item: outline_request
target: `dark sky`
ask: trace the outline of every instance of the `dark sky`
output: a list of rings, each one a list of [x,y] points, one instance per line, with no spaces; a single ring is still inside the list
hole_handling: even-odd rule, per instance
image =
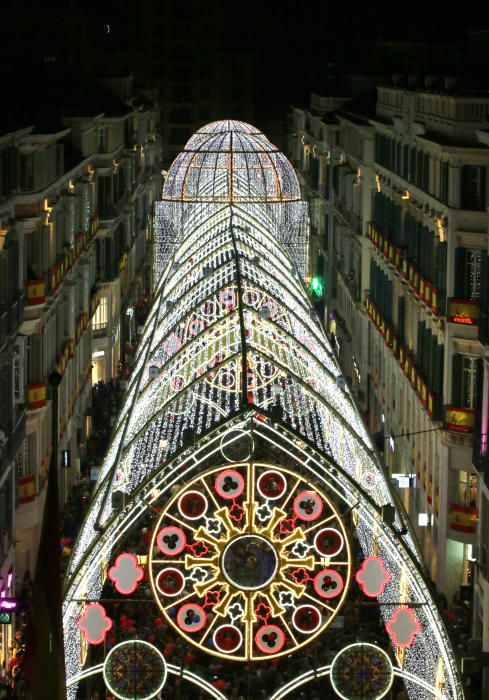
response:
[[[457,12],[452,12],[450,3],[408,2],[389,3],[316,0],[268,0],[240,2],[233,0],[190,0],[190,6],[218,9],[222,22],[220,29],[232,47],[233,40],[244,42],[254,58],[257,112],[282,114],[288,103],[306,103],[310,90],[325,91],[332,85],[331,77],[345,71],[394,73],[418,68],[421,72],[454,73],[471,52],[468,48],[469,30],[489,29],[489,2],[467,2],[456,4]],[[187,0],[121,0],[117,3],[103,0],[4,0],[2,13],[10,18],[3,27],[4,83],[9,81],[18,90],[20,84],[24,93],[38,88],[43,81],[42,75],[36,76],[41,54],[56,53],[58,41],[70,47],[83,39],[96,37],[106,41],[108,50],[123,46],[129,52],[137,43],[145,45],[144,25],[136,29],[137,21],[146,6],[150,6],[156,18],[169,5],[185,5]],[[436,51],[414,64],[405,53],[379,51],[377,41],[425,41],[429,47],[445,43],[447,50]],[[77,68],[75,57],[74,64],[63,66],[60,60],[56,66],[60,76],[64,70],[75,79]],[[478,70],[489,77],[489,64],[477,59]],[[193,18],[191,8],[188,19],[199,30],[201,13]],[[489,33],[478,35],[479,45],[489,46]],[[107,23],[111,27],[110,36],[104,35]],[[208,51],[213,51],[213,42],[209,41]],[[456,42],[461,48],[454,48],[450,43]]]

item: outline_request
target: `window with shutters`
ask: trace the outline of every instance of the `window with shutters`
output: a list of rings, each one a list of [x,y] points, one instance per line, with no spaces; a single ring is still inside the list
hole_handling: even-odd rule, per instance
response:
[[[404,340],[405,334],[405,297],[401,295],[398,299],[397,318],[397,333],[400,338]]]
[[[440,195],[439,197],[442,202],[448,203],[448,187],[449,171],[449,167],[448,162],[443,162],[443,160],[440,164],[440,176],[439,189]]]
[[[409,169],[409,146],[406,144],[404,144],[403,147],[402,171],[402,177],[407,180],[408,179]]]
[[[25,401],[24,382],[24,366],[27,337],[25,336],[18,336],[14,346],[13,361],[12,367],[13,371],[13,393],[14,403],[21,404]]]
[[[473,300],[478,300],[481,296],[481,287],[483,260],[484,255],[482,251],[469,249],[461,247],[455,249],[455,264],[454,295],[458,298]]]
[[[477,379],[481,361],[478,357],[466,354],[458,353],[453,356],[452,363],[452,404],[463,408],[472,409],[476,407],[477,390]]]
[[[484,166],[464,165],[461,170],[461,209],[483,211],[486,206],[486,169]]]
[[[34,188],[34,153],[20,153],[20,170],[19,185],[21,191],[32,191]]]
[[[43,353],[42,338],[39,334],[34,334],[28,337],[28,355],[27,353],[28,360],[27,365],[29,374],[28,381],[29,384],[37,383],[42,381],[44,377],[43,370]]]

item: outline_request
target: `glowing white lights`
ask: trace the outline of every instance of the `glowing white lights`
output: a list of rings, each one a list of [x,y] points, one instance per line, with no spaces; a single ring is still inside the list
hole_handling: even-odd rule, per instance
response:
[[[328,562],[336,557],[347,562],[348,540],[339,523],[326,523],[315,487],[355,514],[358,538],[366,558],[357,579],[366,594],[377,597],[394,644],[403,650],[403,669],[393,671],[409,679],[409,699],[424,698],[434,687],[440,657],[445,668],[444,695],[447,700],[463,698],[452,652],[430,594],[413,561],[418,555],[410,534],[398,536],[393,528],[378,528],[381,506],[392,502],[389,486],[372,451],[372,445],[350,394],[337,388],[336,379],[341,373],[300,277],[306,273],[308,224],[291,166],[254,127],[231,121],[210,125],[194,136],[167,176],[164,196],[156,212],[155,300],[143,333],[113,442],[101,468],[94,498],[71,560],[64,607],[66,671],[72,698],[86,658],[78,624],[88,608],[84,600],[98,600],[107,574],[122,594],[130,594],[139,581],[138,560],[111,559],[111,551],[124,551],[124,538],[154,506],[175,500],[174,520],[163,524],[154,540],[154,554],[167,560],[154,576],[154,593],[173,604],[209,570],[204,564],[182,569],[172,559],[195,555],[193,531],[201,526],[207,538],[224,538],[226,523],[214,514],[217,499],[228,508],[244,498],[246,475],[240,465],[250,459],[257,445],[274,453],[274,464],[260,470],[256,480],[256,527],[266,529],[273,520],[276,507],[290,490],[289,508],[304,530],[315,529],[305,546],[295,542],[289,553],[298,561],[289,571],[306,582],[315,599],[296,602],[286,589],[277,591],[277,600],[290,629],[270,619],[261,608],[249,631],[244,629],[244,601],[237,595],[209,632],[208,639],[223,656],[241,656],[244,645],[256,645],[261,658],[287,653],[291,634],[307,641],[320,632],[329,605],[346,593],[343,576]],[[196,598],[179,607],[177,623],[190,640],[200,638],[206,628],[209,609]],[[205,487],[180,492],[181,484],[194,484],[207,469],[221,464]],[[105,617],[98,611],[89,641],[98,644]],[[115,486],[125,494],[125,507],[115,510],[110,495]],[[322,559],[321,568],[311,573],[305,564],[311,556]],[[223,696],[196,675],[194,681],[216,698]],[[305,480],[300,492],[295,492],[293,473]],[[396,510],[395,528],[400,531],[405,522]],[[259,153],[262,162],[256,173],[250,165]],[[390,602],[402,600],[403,604],[394,613]],[[299,686],[308,675],[291,682]],[[208,153],[216,157],[209,168]]]

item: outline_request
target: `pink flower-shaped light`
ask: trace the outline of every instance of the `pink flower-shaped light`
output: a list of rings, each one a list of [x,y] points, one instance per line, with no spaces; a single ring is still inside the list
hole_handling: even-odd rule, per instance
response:
[[[387,623],[386,628],[392,640],[397,647],[408,648],[412,643],[415,636],[421,631],[421,624],[415,617],[413,609],[407,608],[397,608],[389,622]]]
[[[390,572],[386,569],[383,560],[375,556],[370,556],[365,559],[362,566],[356,574],[355,578],[360,585],[364,594],[372,598],[377,597],[382,594],[387,584],[392,578]]]
[[[106,612],[103,606],[97,603],[91,603],[86,608],[84,613],[79,619],[77,624],[83,633],[88,643],[96,645],[103,643],[107,633],[112,627],[112,620],[106,616]]]
[[[143,570],[138,564],[135,556],[128,553],[123,553],[117,557],[115,565],[109,569],[108,575],[110,580],[114,583],[117,591],[122,594],[128,595],[134,592],[139,581],[143,578],[144,574]]]

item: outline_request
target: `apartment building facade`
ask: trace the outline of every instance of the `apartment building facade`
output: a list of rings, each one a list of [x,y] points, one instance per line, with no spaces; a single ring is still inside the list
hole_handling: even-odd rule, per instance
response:
[[[57,435],[60,494],[62,504],[67,499],[71,485],[79,478],[90,431],[91,384],[116,376],[119,364],[130,354],[135,331],[135,307],[151,290],[152,204],[161,191],[161,159],[158,105],[141,103],[124,105],[118,113],[71,114],[63,118],[60,128],[41,131],[33,126],[5,134],[0,141],[0,158],[2,165],[0,354],[1,436],[1,498],[2,538],[0,556],[3,584],[12,584],[6,595],[14,595],[15,577],[19,582],[27,571],[34,574],[43,510],[45,489],[52,448],[52,398],[49,376],[54,370],[62,376],[58,391],[59,422]],[[11,624],[1,626],[3,655],[8,647]]]
[[[332,270],[327,315],[345,371],[350,378],[370,430],[384,454],[385,465],[400,487],[400,494],[417,530],[429,571],[438,589],[450,598],[473,582],[473,548],[477,543],[478,503],[478,474],[472,463],[472,447],[482,351],[478,338],[479,301],[483,295],[483,260],[487,246],[487,173],[489,149],[477,139],[477,130],[484,127],[489,107],[485,97],[394,87],[379,87],[373,113],[352,102],[327,115],[326,139],[321,144],[310,127],[318,117],[295,109],[292,144],[298,166],[307,173],[305,181],[327,213],[318,239],[328,244]],[[310,149],[325,153],[324,164],[312,165],[321,186],[331,175],[331,185],[311,188],[311,163],[304,154]]]

